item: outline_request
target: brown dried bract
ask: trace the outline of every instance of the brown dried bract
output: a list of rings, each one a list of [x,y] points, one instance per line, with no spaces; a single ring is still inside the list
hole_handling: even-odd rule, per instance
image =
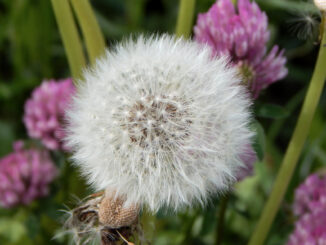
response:
[[[126,207],[124,205],[124,200],[119,197],[116,198],[112,195],[104,196],[100,204],[98,213],[99,217],[99,222],[104,225],[111,228],[117,228],[130,226],[136,222],[139,214],[139,209],[137,205],[133,205]]]
[[[65,226],[69,230],[74,231],[76,242],[79,244],[86,244],[93,239],[96,239],[96,236],[100,236],[101,243],[104,245],[114,245],[121,244],[122,241],[130,245],[134,244],[128,241],[128,239],[137,233],[142,233],[140,226],[138,222],[139,206],[133,205],[125,208],[124,201],[121,197],[115,197],[115,192],[106,192],[106,193],[102,192],[93,194],[86,198],[79,206],[72,210],[70,218],[66,221]],[[97,235],[94,231],[99,231]]]
[[[122,227],[118,229],[111,229],[107,227],[101,230],[101,241],[103,245],[113,245],[117,242],[122,240],[121,239],[125,242],[129,242],[127,240],[125,240],[132,236],[132,228],[130,227]]]

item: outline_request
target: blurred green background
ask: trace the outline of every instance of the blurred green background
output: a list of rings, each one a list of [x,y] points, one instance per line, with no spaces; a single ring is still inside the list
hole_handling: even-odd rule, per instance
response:
[[[271,34],[270,45],[277,44],[286,50],[289,73],[286,79],[274,84],[264,91],[255,103],[254,108],[259,136],[260,149],[263,155],[260,161],[255,167],[255,175],[235,185],[234,192],[230,197],[225,219],[224,238],[223,244],[245,244],[253,230],[263,205],[268,195],[288,141],[292,133],[297,117],[314,65],[318,49],[318,15],[312,4],[306,1],[268,0],[258,0],[258,4],[268,14]],[[67,60],[49,0],[0,0],[0,158],[12,151],[12,142],[17,139],[26,139],[27,135],[22,120],[24,101],[29,97],[32,90],[47,78],[64,78],[70,76]],[[61,153],[55,152],[51,155],[56,159],[62,173],[53,186],[51,195],[27,206],[8,210],[0,208],[0,245],[23,244],[68,244],[67,239],[51,239],[60,228],[62,213],[58,210],[66,208],[63,204],[72,207],[74,203],[73,194],[82,198],[90,192],[78,176],[78,172],[65,161]],[[93,0],[92,3],[99,23],[109,46],[132,33],[174,33],[179,1],[173,0]],[[219,202],[218,197],[204,208],[197,207],[177,215],[169,211],[161,212],[155,217],[144,215],[144,229],[154,245],[183,244],[214,244]],[[306,145],[285,200],[274,224],[267,245],[283,245],[292,229],[294,219],[291,212],[291,204],[294,189],[311,171],[321,171],[326,163],[326,110],[326,96],[324,92]],[[196,13],[205,12],[216,1],[210,0],[197,0]]]

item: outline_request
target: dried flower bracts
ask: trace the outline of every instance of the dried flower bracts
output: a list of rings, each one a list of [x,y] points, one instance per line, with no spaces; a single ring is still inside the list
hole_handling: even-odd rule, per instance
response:
[[[128,207],[124,205],[124,201],[121,197],[117,197],[111,192],[107,193],[102,192],[91,195],[81,202],[80,202],[76,208],[68,212],[70,216],[65,223],[64,226],[67,231],[73,235],[74,242],[77,244],[86,244],[97,241],[104,245],[113,245],[120,241],[128,242],[130,244],[127,239],[136,234],[139,236],[142,231],[138,222],[139,208],[135,205]]]

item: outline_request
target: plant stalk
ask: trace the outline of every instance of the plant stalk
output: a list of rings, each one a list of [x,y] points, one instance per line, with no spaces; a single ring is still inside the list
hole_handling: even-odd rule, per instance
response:
[[[224,230],[225,216],[225,215],[230,194],[227,194],[221,198],[218,213],[218,221],[216,229],[216,240],[215,245],[219,245],[222,243]]]
[[[273,221],[275,217],[286,192],[288,186],[300,156],[304,144],[309,132],[312,120],[322,92],[326,76],[326,38],[325,13],[323,13],[322,28],[322,38],[316,64],[306,96],[293,134],[287,149],[285,155],[270,196],[264,208],[257,226],[249,242],[249,245],[262,245],[265,241]]]
[[[88,0],[70,0],[75,12],[81,28],[85,41],[88,54],[91,64],[93,64],[98,57],[104,53],[105,47],[105,40],[98,24],[91,6]]]
[[[196,0],[180,0],[180,3],[178,16],[176,30],[176,36],[179,37],[184,36],[182,37],[187,38],[190,36],[194,13],[195,5]]]
[[[68,59],[68,61],[73,78],[74,76],[74,81],[81,77],[82,68],[85,67],[86,63],[85,57],[83,51],[82,45],[80,40],[76,25],[74,21],[71,9],[68,0],[51,0],[54,12],[59,29],[63,42]]]

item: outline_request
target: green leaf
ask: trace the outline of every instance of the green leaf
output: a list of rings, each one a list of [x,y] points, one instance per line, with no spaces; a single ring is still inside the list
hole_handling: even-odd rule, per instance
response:
[[[51,0],[54,12],[61,35],[68,59],[69,65],[74,79],[80,78],[82,71],[86,64],[85,55],[84,57],[83,49],[82,45],[74,18],[68,1],[64,0]]]
[[[263,128],[261,124],[257,121],[255,121],[252,125],[253,130],[256,132],[256,135],[254,139],[253,147],[256,152],[259,159],[259,160],[263,160],[265,151],[266,140],[265,139],[265,133]]]
[[[318,13],[318,10],[314,5],[307,1],[293,1],[287,0],[289,1],[279,0],[268,0],[270,1],[263,0],[259,0],[257,1],[260,7],[270,9],[268,10],[274,9],[278,9],[286,11],[293,12],[299,11],[303,13],[309,12],[312,13]]]
[[[217,218],[216,215],[216,209],[214,208],[210,208],[206,210],[203,215],[203,220],[199,237],[203,237],[213,231],[214,226],[215,228]]]
[[[176,30],[176,36],[179,37],[184,36],[182,37],[187,38],[190,36],[192,29],[192,24],[194,16],[194,13],[196,1],[194,0],[180,0],[180,3],[178,16]]]
[[[23,224],[18,221],[11,218],[4,218],[0,219],[0,236],[2,236],[6,238],[9,241],[14,243],[19,241],[25,234],[26,236],[26,230]]]
[[[72,5],[74,9],[85,40],[87,51],[92,64],[94,64],[96,60],[99,56],[103,55],[105,48],[105,40],[98,24],[91,6],[89,0],[71,0]]]
[[[1,144],[0,151],[0,156],[2,156],[6,154],[11,151],[12,151],[12,144],[14,140],[15,136],[15,134],[14,129],[10,123],[11,122],[4,121],[0,121],[0,146]]]
[[[289,116],[289,112],[283,107],[278,105],[272,104],[263,104],[257,111],[257,116],[268,118],[278,119],[287,117]]]
[[[40,231],[40,227],[39,218],[32,214],[30,214],[25,223],[26,224],[25,228],[26,227],[28,232],[28,236],[33,240],[39,232]]]

